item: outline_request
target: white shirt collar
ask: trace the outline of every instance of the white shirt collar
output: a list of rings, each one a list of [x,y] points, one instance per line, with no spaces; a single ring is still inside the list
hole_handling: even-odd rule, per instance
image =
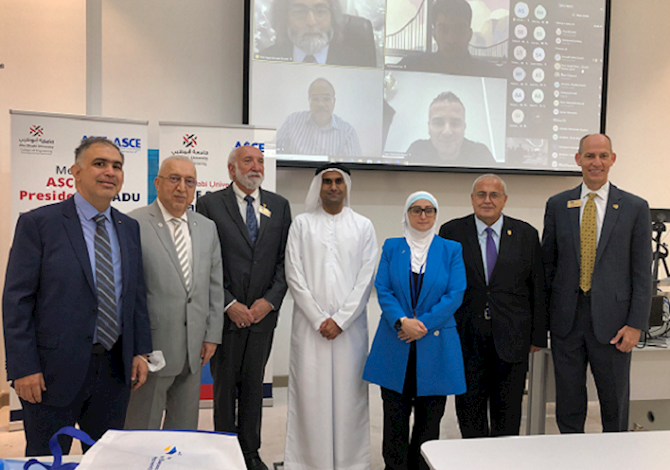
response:
[[[232,187],[235,194],[238,199],[238,200],[243,201],[247,194],[241,190],[235,182],[231,182]],[[250,195],[254,198],[254,202],[259,201],[259,197],[260,193],[259,188],[255,189]]]
[[[504,215],[501,212],[501,214],[497,221],[490,226],[495,234],[500,235],[502,228]],[[475,215],[474,217],[475,219],[476,227],[478,235],[482,235],[485,231],[488,226],[486,223],[482,221]]]
[[[327,59],[329,45],[327,45],[318,52],[314,54],[312,54],[315,58],[318,64],[325,64]],[[303,62],[304,58],[308,55],[301,49],[294,45],[293,48],[293,62]]]
[[[165,207],[160,200],[161,199],[156,198],[157,203],[160,210],[163,216],[165,222],[169,221],[173,218],[175,218]],[[188,225],[188,219],[185,211],[180,218],[179,216],[178,218]]]
[[[607,201],[610,187],[610,182],[608,181],[603,185],[598,190],[594,191],[588,188],[588,186],[583,182],[581,186],[581,194],[580,199],[584,199],[588,197],[588,194],[592,193],[596,193],[597,197],[602,198],[602,200]]]

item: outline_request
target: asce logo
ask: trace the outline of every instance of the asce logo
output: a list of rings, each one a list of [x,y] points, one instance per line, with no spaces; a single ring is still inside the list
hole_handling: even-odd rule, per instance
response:
[[[116,138],[110,139],[120,148],[126,148],[141,149],[141,139],[137,138],[131,138],[125,137],[121,138],[117,137]],[[87,138],[93,136],[83,136],[82,140]],[[107,138],[106,136],[102,136],[103,138]]]
[[[33,137],[39,137],[43,136],[44,132],[44,130],[42,126],[36,125],[34,125],[30,127],[30,135]]]
[[[197,145],[197,136],[194,134],[187,134],[183,136],[183,143],[184,147],[189,148],[198,146]]]

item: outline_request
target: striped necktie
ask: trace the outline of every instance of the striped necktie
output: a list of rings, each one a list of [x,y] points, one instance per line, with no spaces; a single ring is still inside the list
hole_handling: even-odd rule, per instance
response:
[[[110,239],[105,224],[105,214],[99,213],[93,218],[97,225],[94,240],[96,276],[96,286],[98,303],[97,334],[97,341],[104,346],[107,351],[111,349],[118,338],[118,322],[116,308],[115,283]]]
[[[592,275],[595,263],[596,249],[596,208],[594,199],[597,193],[589,193],[587,202],[583,211],[580,232],[580,289],[584,292],[590,292],[592,283]]]
[[[184,278],[187,291],[190,290],[191,284],[191,277],[190,266],[185,238],[182,231],[182,220],[178,218],[173,218],[169,220],[175,225],[174,238],[175,247]]]

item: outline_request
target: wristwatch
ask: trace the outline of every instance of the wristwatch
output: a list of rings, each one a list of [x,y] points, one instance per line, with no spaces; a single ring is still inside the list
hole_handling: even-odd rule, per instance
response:
[[[402,324],[403,320],[407,317],[403,317],[403,318],[397,320],[394,326],[397,331],[398,329],[398,331],[402,329]]]

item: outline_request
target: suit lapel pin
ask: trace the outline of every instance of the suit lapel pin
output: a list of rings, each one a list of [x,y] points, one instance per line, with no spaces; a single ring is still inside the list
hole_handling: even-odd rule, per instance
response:
[[[405,250],[403,250],[401,254],[404,254],[405,252]]]
[[[616,209],[620,208],[619,207],[619,205],[617,204],[613,204],[613,208]]]
[[[512,230],[510,229],[507,230],[507,235],[510,236],[512,235]]]
[[[163,223],[160,222],[157,224],[159,228],[163,228]]]

